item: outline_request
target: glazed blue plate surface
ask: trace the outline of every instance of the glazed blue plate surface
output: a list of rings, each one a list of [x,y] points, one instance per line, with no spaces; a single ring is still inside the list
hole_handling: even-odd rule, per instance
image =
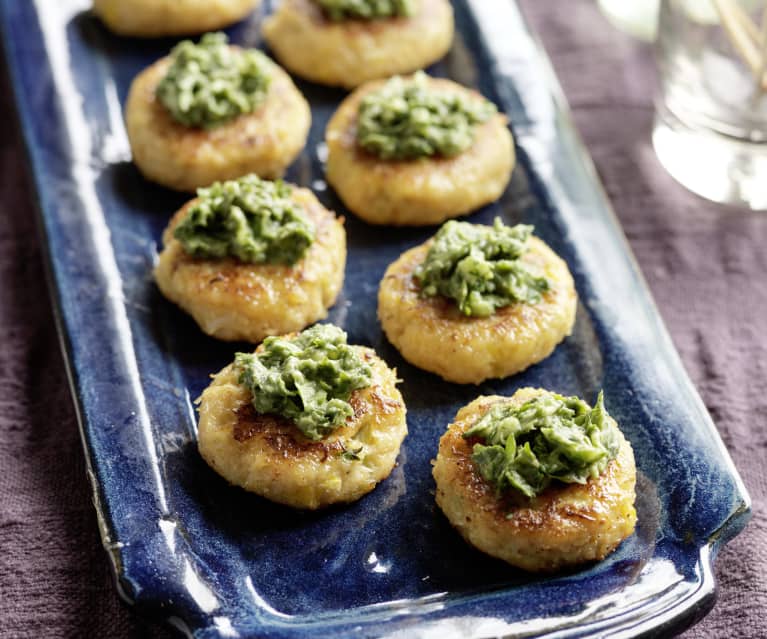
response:
[[[377,287],[385,268],[404,250],[424,241],[436,230],[369,227],[347,212],[323,180],[323,128],[345,93],[298,81],[314,110],[308,146],[289,171],[287,179],[314,188],[323,203],[346,217],[349,251],[344,291],[328,318],[348,330],[350,342],[372,346],[400,374],[410,430],[393,474],[366,497],[351,505],[307,514],[278,506],[229,485],[206,466],[196,450],[194,398],[243,345],[223,344],[203,335],[190,318],[162,298],[150,277],[163,227],[186,198],[143,180],[131,162],[121,113],[130,81],[144,67],[168,52],[173,43],[114,37],[88,12],[89,0],[3,0],[2,23],[6,55],[37,192],[57,308],[104,544],[112,561],[120,594],[144,614],[160,616],[195,637],[349,637],[634,636],[675,632],[705,614],[714,601],[713,559],[719,546],[740,531],[749,517],[749,498],[707,412],[683,370],[595,174],[573,128],[547,60],[510,0],[455,0],[457,38],[448,57],[428,71],[477,88],[507,113],[517,144],[518,164],[502,200],[471,215],[471,222],[489,223],[498,215],[509,223],[526,222],[569,263],[581,299],[574,332],[548,359],[517,376],[476,386],[452,385],[407,364],[383,336],[375,315]],[[466,546],[435,506],[431,464],[441,434],[457,409],[479,394],[510,394],[521,386],[541,386],[593,400],[603,387],[608,407],[633,445],[638,469],[636,532],[605,560],[570,573],[541,577],[519,572]],[[266,7],[229,31],[234,42],[262,47],[258,29]]]

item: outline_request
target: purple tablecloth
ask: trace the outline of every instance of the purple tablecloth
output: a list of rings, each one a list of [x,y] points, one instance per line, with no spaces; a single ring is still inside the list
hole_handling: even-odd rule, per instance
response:
[[[684,363],[710,411],[754,501],[754,517],[747,530],[723,549],[716,564],[720,599],[708,617],[683,635],[688,638],[767,637],[767,518],[765,514],[767,453],[767,216],[715,206],[684,191],[659,166],[649,142],[652,113],[653,67],[650,50],[608,27],[591,0],[521,0],[522,5],[548,51],[571,106],[576,123],[586,143]],[[143,621],[119,601],[99,539],[74,412],[53,319],[33,217],[34,203],[8,94],[7,82],[3,82],[0,105],[4,126],[0,127],[0,378],[0,637],[168,637],[163,626]]]

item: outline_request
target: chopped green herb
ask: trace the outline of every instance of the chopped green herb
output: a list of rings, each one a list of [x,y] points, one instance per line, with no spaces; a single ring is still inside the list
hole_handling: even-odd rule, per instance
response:
[[[354,412],[349,400],[353,391],[370,386],[372,371],[362,360],[354,348],[348,345],[346,333],[333,325],[321,324],[305,330],[293,338],[267,337],[263,344],[263,350],[256,354],[236,353],[235,366],[239,372],[239,383],[251,390],[253,406],[258,413],[280,415],[291,420],[308,439],[318,440],[326,436],[353,416]]]
[[[211,187],[198,189],[198,200],[175,229],[174,237],[180,241],[185,251],[192,256],[210,258],[236,257],[244,262],[293,264],[301,258],[314,240],[315,232],[314,224],[291,198],[291,187],[280,180],[275,182],[263,180],[252,174],[234,180],[214,183]]]
[[[341,456],[344,460],[349,461],[360,461],[361,459],[360,454],[364,447],[360,445],[357,449],[351,450],[344,448]]]
[[[174,47],[170,55],[171,61],[170,67],[156,89],[156,96],[176,121],[188,127],[210,128],[221,124],[237,116],[255,111],[264,102],[270,82],[270,63],[265,55],[254,49],[241,50],[229,47],[227,36],[223,33],[208,33],[203,36],[198,44],[186,39]]]
[[[363,149],[385,160],[405,160],[435,156],[454,156],[468,149],[473,143],[476,125],[485,121],[496,112],[496,107],[486,99],[469,100],[462,93],[433,87],[428,84],[428,76],[420,72],[411,78],[394,77],[378,90],[364,97],[359,107],[357,141]]]
[[[567,397],[554,393],[546,392],[518,406],[507,403],[495,404],[462,436],[467,439],[478,439],[485,443],[474,443],[472,457],[481,476],[496,487],[499,494],[513,489],[530,498],[540,494],[553,479],[568,483],[586,483],[588,479],[598,477],[617,454],[620,446],[617,428],[605,410],[602,391],[598,397],[596,405],[591,409],[583,400],[573,396]]]
[[[422,295],[428,297],[440,295],[455,300],[461,312],[468,316],[486,317],[492,314],[499,308],[518,302],[534,304],[541,300],[541,294],[549,290],[549,281],[544,277],[534,275],[520,259],[528,249],[526,245],[534,227],[526,225],[507,226],[497,217],[493,226],[476,225],[464,222],[450,221],[443,225],[437,233],[424,262],[417,267],[414,274],[419,281]]]
[[[348,19],[362,19],[369,20],[401,16],[406,17],[414,14],[414,0],[316,0],[320,6],[329,18],[335,21],[340,21]]]

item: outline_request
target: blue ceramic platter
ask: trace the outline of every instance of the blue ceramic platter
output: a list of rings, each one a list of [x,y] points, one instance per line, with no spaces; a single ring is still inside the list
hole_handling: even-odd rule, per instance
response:
[[[162,298],[150,279],[162,227],[186,198],[144,181],[132,165],[121,112],[131,78],[170,49],[171,41],[142,41],[113,37],[88,11],[89,0],[2,0],[2,26],[6,52],[38,197],[60,326],[78,409],[99,521],[121,596],[145,614],[160,616],[185,633],[198,637],[348,637],[635,636],[676,632],[706,613],[715,600],[712,562],[719,545],[738,533],[748,520],[750,501],[710,418],[684,372],[574,129],[546,58],[510,0],[455,0],[458,35],[449,57],[429,71],[478,88],[508,114],[517,143],[518,165],[503,199],[469,217],[486,224],[499,214],[511,223],[527,222],[569,263],[581,300],[574,333],[546,361],[513,378],[472,387],[452,385],[408,365],[382,336],[375,312],[376,288],[386,266],[404,250],[426,239],[435,229],[404,230],[369,227],[347,213],[322,178],[323,130],[344,93],[298,82],[313,106],[314,120],[307,148],[288,173],[289,180],[313,187],[326,205],[345,215],[350,247],[344,292],[328,318],[348,330],[351,342],[373,346],[400,373],[410,429],[393,475],[358,503],[317,513],[297,513],[231,487],[210,470],[196,452],[193,400],[240,346],[207,339],[188,317]],[[604,387],[607,405],[634,447],[639,472],[636,533],[606,560],[571,573],[541,578],[516,571],[467,547],[435,507],[430,465],[441,434],[459,407],[481,393],[508,393],[530,384],[592,399]],[[229,32],[235,42],[259,46],[261,11]]]

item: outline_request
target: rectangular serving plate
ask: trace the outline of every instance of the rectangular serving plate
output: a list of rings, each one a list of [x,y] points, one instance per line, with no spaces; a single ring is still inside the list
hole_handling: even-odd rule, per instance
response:
[[[171,48],[171,40],[144,41],[114,37],[90,14],[88,0],[2,2],[2,26],[7,58],[38,197],[58,320],[77,407],[99,521],[121,596],[147,614],[161,616],[186,634],[197,637],[421,636],[438,637],[645,635],[678,631],[704,614],[714,602],[713,558],[719,545],[739,532],[749,518],[749,498],[712,422],[683,369],[574,128],[548,62],[512,1],[455,0],[457,39],[447,58],[428,71],[480,89],[508,115],[519,155],[511,183],[501,200],[471,215],[470,221],[487,223],[499,215],[509,223],[526,222],[568,262],[581,300],[574,332],[548,359],[517,376],[476,386],[451,385],[408,365],[382,336],[375,310],[376,288],[386,266],[404,250],[424,241],[435,229],[373,228],[351,216],[324,182],[322,138],[327,119],[343,97],[343,92],[298,82],[312,105],[313,123],[307,146],[286,177],[316,190],[325,205],[346,216],[349,253],[344,291],[328,318],[348,330],[350,342],[370,345],[400,373],[410,429],[393,475],[358,503],[315,513],[294,512],[229,486],[206,466],[196,451],[193,399],[243,345],[224,344],[203,336],[190,319],[160,296],[150,277],[162,229],[186,197],[146,182],[131,164],[121,109],[132,77]],[[507,394],[530,384],[592,399],[604,387],[607,405],[634,447],[638,467],[637,532],[606,560],[566,574],[539,577],[516,571],[467,547],[434,506],[431,465],[441,433],[458,408],[480,394]],[[265,8],[229,31],[234,42],[261,47],[259,27]]]

